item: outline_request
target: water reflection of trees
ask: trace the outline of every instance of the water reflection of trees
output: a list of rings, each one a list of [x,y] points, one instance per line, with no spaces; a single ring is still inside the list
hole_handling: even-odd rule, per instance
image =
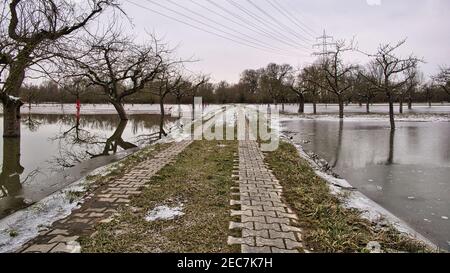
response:
[[[104,143],[104,148],[102,152],[97,154],[90,153],[89,150],[87,153],[93,158],[101,156],[106,156],[111,154],[109,153],[113,153],[113,154],[117,153],[119,147],[123,149],[123,150],[127,150],[135,148],[137,148],[138,147],[134,144],[123,140],[122,136],[127,125],[128,121],[126,120],[122,120],[119,124],[117,128],[111,137],[108,138]]]
[[[23,198],[15,196],[19,196],[22,189],[22,185],[20,177],[24,170],[20,163],[20,138],[4,138],[3,147],[3,160],[2,171],[0,175],[0,200],[9,197],[7,202],[11,202],[15,204],[14,207],[21,207],[25,204]],[[0,217],[3,217],[4,212],[2,209],[0,212]]]
[[[36,120],[30,115],[29,115],[24,119],[23,118],[22,123],[27,127],[30,132],[34,132],[38,131],[39,127],[40,127],[41,123],[40,121]]]
[[[122,150],[129,150],[144,142],[148,142],[152,135],[155,134],[159,123],[159,119],[158,115],[135,115],[131,116],[129,121],[119,121],[115,115],[93,115],[79,116],[53,115],[38,115],[38,117],[48,124],[59,124],[64,130],[51,140],[58,142],[58,154],[50,161],[50,165],[54,166],[54,171],[73,167],[78,164],[89,159],[114,154]],[[127,141],[123,139],[123,135],[128,124],[135,138],[134,141]],[[113,131],[111,136],[105,137],[103,131]],[[137,136],[140,131],[151,132],[148,134]]]
[[[82,115],[79,123],[79,127],[89,130],[114,131],[119,123],[120,122],[116,115],[99,114],[97,115]],[[76,122],[76,115],[40,114],[30,114],[31,119],[44,125],[50,125],[73,126]],[[159,115],[138,114],[138,115],[129,115],[129,123],[131,124],[133,133],[136,134],[140,130],[150,129],[159,123]],[[175,121],[175,119],[168,117],[165,121]]]

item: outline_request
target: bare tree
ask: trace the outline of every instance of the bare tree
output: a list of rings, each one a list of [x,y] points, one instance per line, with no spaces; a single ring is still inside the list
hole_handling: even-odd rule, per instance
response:
[[[378,85],[370,84],[373,82],[381,83],[382,79],[382,71],[376,63],[372,62],[368,64],[367,69],[360,68],[358,71],[356,89],[357,87],[357,95],[365,101],[366,105],[366,113],[370,113],[370,105],[375,97],[377,92],[382,91],[378,89]],[[370,77],[370,81],[366,79]]]
[[[441,70],[438,75],[434,76],[433,79],[435,84],[441,88],[450,96],[450,67],[441,67]]]
[[[422,89],[425,93],[425,95],[428,105],[431,109],[432,105],[432,103],[434,92],[434,84],[429,82],[422,85]]]
[[[199,89],[203,86],[207,84],[209,80],[209,76],[205,75],[200,75],[196,77],[192,82],[191,88],[189,89],[188,93],[190,93],[192,97],[192,119],[194,119],[195,105],[195,98],[197,95]]]
[[[298,113],[302,115],[305,111],[305,96],[308,92],[307,86],[307,82],[304,80],[305,74],[301,72],[301,69],[300,72],[295,72],[290,74],[287,78],[287,84],[290,90],[291,91],[295,94],[297,98],[297,103],[299,104]]]
[[[293,68],[291,65],[287,64],[279,65],[274,63],[270,63],[266,68],[262,70],[262,74],[260,78],[260,85],[262,90],[266,91],[273,101],[276,106],[281,101],[283,110],[284,112],[284,104],[286,101],[288,88],[285,84],[285,82],[291,72],[292,72]]]
[[[23,104],[19,97],[19,90],[25,80],[27,72],[44,70],[44,63],[53,57],[51,48],[64,37],[69,37],[85,27],[108,7],[117,6],[116,0],[89,0],[82,3],[65,0],[12,0],[0,2],[0,98],[3,104],[4,116],[4,137],[20,137],[20,108]]]
[[[403,106],[405,99],[407,99],[408,105],[408,109],[411,110],[412,106],[413,96],[418,86],[420,85],[421,81],[421,75],[417,67],[412,67],[410,68],[405,70],[404,72],[405,76],[404,76],[406,81],[404,86],[399,90],[399,111],[402,115],[403,113]]]
[[[118,30],[108,30],[105,35],[97,36],[89,36],[84,39],[82,49],[77,54],[73,54],[74,48],[71,53],[61,55],[66,73],[70,76],[77,78],[83,78],[91,86],[96,86],[100,88],[107,97],[108,101],[114,106],[121,120],[127,120],[128,118],[123,105],[125,98],[143,90],[147,84],[155,80],[164,69],[166,57],[170,52],[158,39],[151,35],[151,42],[144,44],[136,44],[131,37],[122,36]],[[76,47],[80,47],[80,41]]]
[[[421,60],[413,55],[405,58],[401,58],[395,55],[395,51],[403,45],[405,44],[406,40],[403,40],[394,45],[388,44],[384,44],[380,45],[376,53],[372,55],[368,54],[368,56],[371,56],[376,64],[382,72],[382,76],[381,81],[368,77],[367,78],[374,86],[376,88],[383,91],[388,99],[389,105],[389,113],[391,129],[395,130],[394,106],[394,102],[399,89],[403,87],[408,82],[408,77],[401,77],[403,73],[409,69],[415,68]]]
[[[179,74],[177,70],[171,67],[167,67],[164,71],[158,75],[157,87],[152,89],[153,94],[159,97],[160,111],[161,116],[160,117],[160,125],[159,136],[160,140],[163,136],[168,136],[164,128],[165,114],[165,110],[164,105],[166,97],[175,90],[179,89],[184,83],[182,75]]]
[[[124,150],[132,149],[138,147],[134,144],[123,140],[122,136],[125,130],[126,126],[128,122],[127,120],[121,120],[115,131],[112,136],[107,139],[104,144],[104,148],[102,152],[98,154],[94,154],[87,152],[92,158],[96,158],[97,157],[110,155],[111,153],[116,154],[118,150],[119,147],[123,149]]]
[[[317,102],[319,98],[318,98],[320,94],[320,85],[316,84],[324,80],[323,77],[322,71],[320,66],[316,64],[312,65],[307,67],[303,69],[303,75],[302,79],[303,83],[305,89],[311,97],[313,105],[313,115],[317,114]]]
[[[255,102],[261,102],[262,98],[256,95],[259,91],[259,81],[261,74],[261,70],[247,69],[248,70],[244,70],[241,74],[239,83],[241,88],[246,95],[247,93],[247,98],[249,98]]]
[[[352,45],[348,45],[345,41],[341,40],[336,43],[335,50],[334,52],[330,52],[328,56],[323,59],[322,67],[326,84],[319,81],[315,82],[315,84],[320,86],[323,89],[335,95],[337,98],[339,106],[339,118],[342,119],[344,118],[344,97],[346,93],[352,86],[352,84],[349,80],[350,76],[356,67],[354,66],[345,64],[341,55],[345,52],[353,49]]]

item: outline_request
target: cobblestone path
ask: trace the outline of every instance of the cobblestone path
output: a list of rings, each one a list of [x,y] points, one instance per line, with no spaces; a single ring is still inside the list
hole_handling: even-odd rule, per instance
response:
[[[293,226],[298,217],[282,202],[282,188],[279,182],[269,169],[264,162],[264,156],[259,147],[257,141],[239,141],[239,148],[238,185],[235,189],[240,191],[233,195],[239,200],[231,200],[231,206],[240,206],[240,210],[231,210],[231,216],[240,216],[240,222],[230,222],[230,230],[241,230],[242,237],[237,237],[229,236],[228,240],[228,244],[233,245],[241,245],[241,253],[298,253],[303,251],[301,229]]]
[[[119,206],[130,202],[132,196],[140,194],[147,181],[166,165],[174,161],[177,155],[190,145],[193,141],[184,141],[173,144],[153,157],[141,163],[118,179],[113,180],[108,184],[100,187],[86,197],[85,201],[79,209],[75,210],[66,218],[58,221],[53,224],[50,230],[41,233],[34,239],[24,246],[19,252],[48,253],[69,253],[80,252],[80,247],[76,240],[83,235],[89,235],[93,233],[95,225],[99,223],[111,221],[114,214]]]

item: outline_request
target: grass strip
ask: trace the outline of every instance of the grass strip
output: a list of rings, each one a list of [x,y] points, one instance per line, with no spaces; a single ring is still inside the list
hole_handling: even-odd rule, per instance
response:
[[[317,176],[309,164],[301,157],[294,146],[283,141],[278,150],[267,154],[266,161],[272,169],[284,188],[284,196],[287,202],[300,218],[299,225],[304,231],[303,236],[307,247],[315,252],[338,253],[366,252],[366,247],[369,242],[376,241],[380,243],[384,251],[391,252],[428,252],[424,244],[411,238],[392,227],[376,228],[374,224],[362,217],[360,211],[353,209],[345,208],[339,198],[331,193],[326,181]]]
[[[169,253],[173,252],[182,253],[218,253],[237,252],[236,248],[227,245],[228,226],[230,219],[230,189],[233,184],[232,175],[234,155],[237,151],[237,141],[196,141],[180,154],[174,164],[164,167],[157,175],[150,179],[141,195],[134,198],[129,206],[122,207],[112,222],[98,225],[93,236],[81,238],[80,242],[82,246],[83,252],[96,253]],[[172,207],[182,207],[183,215],[171,220],[160,220],[149,222],[144,219],[148,212],[161,205]]]

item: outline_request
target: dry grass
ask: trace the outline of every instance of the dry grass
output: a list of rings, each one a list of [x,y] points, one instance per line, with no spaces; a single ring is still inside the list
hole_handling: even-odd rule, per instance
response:
[[[319,252],[335,253],[343,252],[347,253],[354,252],[366,252],[365,248],[370,241],[379,241],[385,251],[423,252],[427,250],[423,244],[400,233],[391,227],[380,230],[367,220],[362,218],[360,211],[344,208],[339,198],[330,193],[327,183],[317,176],[307,162],[300,157],[295,147],[287,143],[282,143],[277,151],[267,154],[266,161],[271,167],[284,188],[284,197],[300,218],[299,224],[305,231],[304,237],[307,247]]]
[[[84,252],[115,252],[143,252],[148,253],[161,252],[204,253],[227,252],[236,252],[236,249],[227,245],[228,225],[230,220],[229,211],[230,188],[233,183],[231,175],[232,174],[234,154],[237,150],[237,142],[203,141],[196,141],[180,154],[175,164],[165,167],[154,177],[148,180],[148,186],[139,197],[133,199],[130,206],[123,207],[117,217],[110,223],[97,226],[95,234],[88,238],[82,238],[81,242]],[[183,210],[184,215],[173,220],[148,222],[144,219],[147,212],[160,205],[176,206],[180,203],[184,204]]]

